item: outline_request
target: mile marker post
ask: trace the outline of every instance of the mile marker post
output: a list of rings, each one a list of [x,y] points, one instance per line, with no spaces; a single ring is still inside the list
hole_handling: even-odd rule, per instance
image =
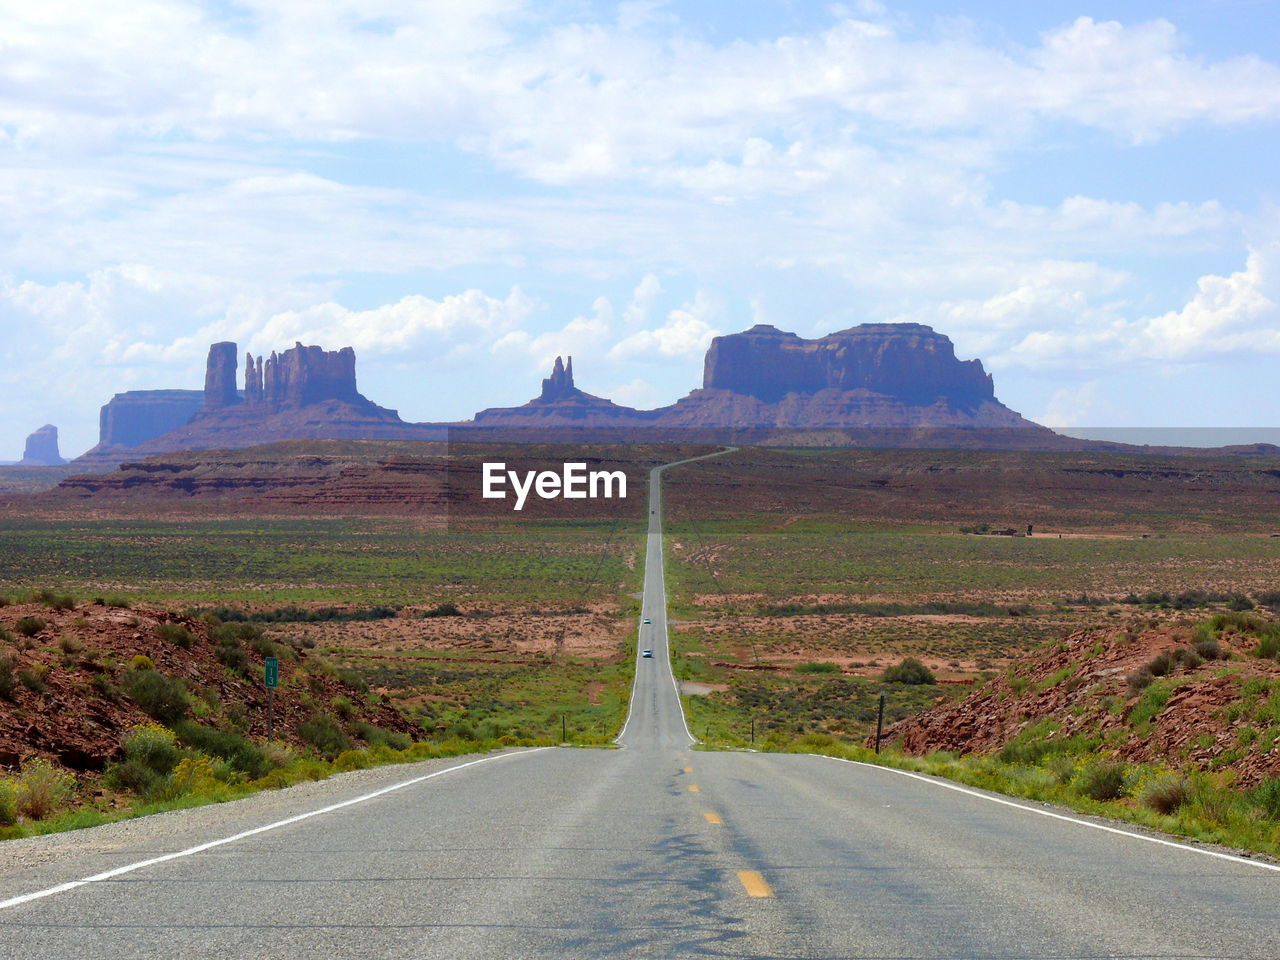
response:
[[[882,689],[879,696],[877,724],[875,742],[875,753],[878,755],[880,751],[885,705],[885,693]]]
[[[279,659],[273,655],[264,659],[264,680],[267,691],[267,729],[269,742],[274,738],[274,713],[273,708],[274,690],[279,684]]]

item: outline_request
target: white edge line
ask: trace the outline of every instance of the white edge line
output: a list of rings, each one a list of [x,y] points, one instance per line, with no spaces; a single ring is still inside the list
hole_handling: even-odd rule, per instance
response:
[[[185,857],[366,801],[391,792],[449,773],[482,763],[514,756],[526,755],[550,748],[538,747],[516,753],[506,753],[484,757],[428,774],[390,785],[360,796],[215,840],[177,851],[129,864],[73,881],[69,881],[49,888],[17,896],[0,902],[0,909],[6,909],[93,883],[103,881],[147,867]]]
[[[1057,813],[972,789],[937,778],[892,767],[818,754],[807,754],[814,757],[846,763],[897,774],[988,801],[1046,817],[1126,837],[1276,872],[1280,872],[1280,865],[1193,846],[1186,843],[1143,834]]]

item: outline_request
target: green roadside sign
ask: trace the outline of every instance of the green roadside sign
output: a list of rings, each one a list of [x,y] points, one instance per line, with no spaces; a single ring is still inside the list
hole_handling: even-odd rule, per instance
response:
[[[279,684],[279,658],[272,656],[265,658],[264,664],[265,684],[267,688],[276,688]]]

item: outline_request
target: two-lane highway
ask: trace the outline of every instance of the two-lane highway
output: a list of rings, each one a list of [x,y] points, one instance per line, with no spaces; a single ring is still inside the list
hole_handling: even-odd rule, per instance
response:
[[[1060,813],[889,770],[809,756],[692,751],[669,665],[662,559],[660,470],[651,475],[650,514],[640,644],[656,654],[638,662],[631,713],[616,750],[544,749],[460,762],[365,771],[360,782],[309,785],[326,796],[286,791],[222,807],[223,822],[200,821],[205,811],[172,814],[170,833],[135,824],[136,836],[118,826],[23,842],[22,858],[0,852],[0,956],[19,958],[523,958],[527,957],[958,958],[1277,958],[1280,874],[1265,865],[1111,831]]]

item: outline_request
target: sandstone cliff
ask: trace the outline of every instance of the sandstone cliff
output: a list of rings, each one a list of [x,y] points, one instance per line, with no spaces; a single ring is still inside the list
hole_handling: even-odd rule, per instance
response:
[[[155,394],[181,394],[184,401],[196,400],[190,412],[161,431],[139,430],[126,437],[131,443],[121,444],[121,431],[108,432],[104,418],[103,441],[76,462],[82,465],[106,466],[153,455],[183,450],[236,449],[292,439],[340,439],[443,440],[444,426],[404,423],[395,411],[378,406],[359,393],[356,384],[354,349],[347,347],[336,351],[300,344],[265,358],[246,355],[245,384],[243,394],[234,388],[239,356],[236,343],[226,342],[210,346],[203,393],[192,391],[160,391]],[[129,409],[133,405],[121,403],[113,413]],[[147,402],[142,406],[151,413],[155,403]]]
[[[59,451],[57,426],[46,424],[28,436],[26,440],[23,458],[19,463],[20,466],[59,466],[67,463]]]
[[[101,408],[99,423],[99,444],[86,455],[131,448],[184,425],[204,404],[205,394],[198,390],[161,390],[130,391],[117,394]]]
[[[978,360],[959,361],[950,339],[921,324],[864,324],[811,341],[765,324],[714,340],[705,358],[704,386],[670,406],[650,411],[634,410],[575,389],[571,361],[567,367],[559,358],[539,397],[520,407],[487,409],[477,414],[471,427],[616,430],[643,428],[643,440],[679,439],[712,443],[718,430],[724,442],[824,445],[871,443],[892,446],[1055,446],[1056,435],[1003,406],[994,396],[993,382]],[[829,431],[819,438],[813,431]]]
[[[302,406],[336,400],[357,406],[376,407],[357,391],[354,350],[350,347],[330,352],[316,345],[305,346],[299,342],[279,355],[274,351],[265,359],[246,354],[245,399],[250,404],[270,406]]]
[[[979,360],[959,361],[950,339],[927,326],[913,323],[863,324],[811,341],[760,323],[745,332],[714,338],[705,360],[703,389],[724,390],[774,404],[793,394],[810,395],[826,390],[859,391],[890,397],[910,405],[929,406],[942,399],[951,407],[972,407],[995,399],[992,381]]]

